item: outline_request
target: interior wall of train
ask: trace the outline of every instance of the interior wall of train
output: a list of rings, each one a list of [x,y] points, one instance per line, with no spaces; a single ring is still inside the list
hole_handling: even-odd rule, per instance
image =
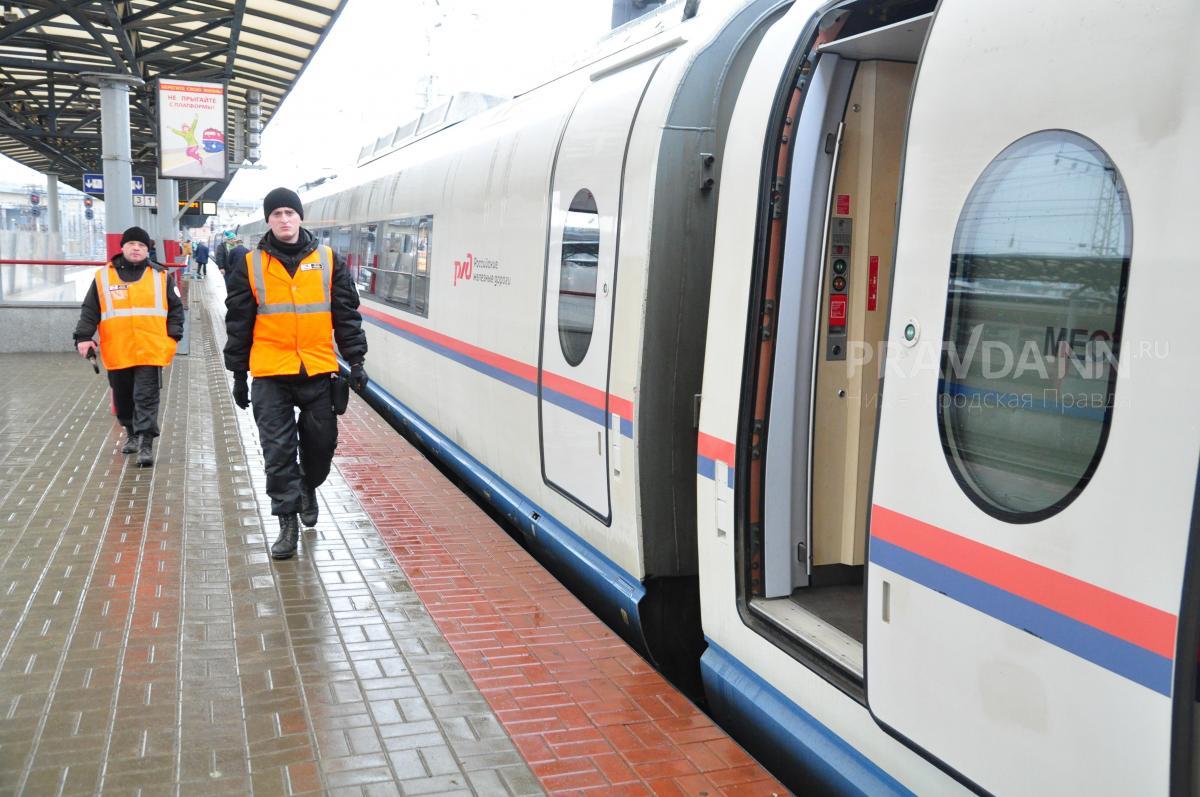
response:
[[[853,679],[862,678],[864,630],[864,573],[870,478],[884,354],[902,147],[917,58],[932,14],[925,5],[908,5],[906,19],[882,25],[877,16],[851,12],[826,20],[825,38],[793,88],[777,151],[776,246],[766,264],[770,335],[762,339],[759,353],[764,365],[755,385],[756,405],[763,410],[765,447],[755,474],[761,482],[761,513],[749,548],[749,610],[826,656]],[[879,25],[856,33],[854,26]]]

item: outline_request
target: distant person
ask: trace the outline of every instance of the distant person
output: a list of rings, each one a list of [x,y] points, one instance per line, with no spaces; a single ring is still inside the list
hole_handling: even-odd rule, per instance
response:
[[[232,234],[226,231],[218,240],[212,254],[212,258],[216,265],[220,273],[224,276],[227,268],[229,252],[231,248]]]
[[[128,434],[121,453],[137,453],[138,466],[153,466],[153,441],[160,433],[158,422],[162,368],[170,364],[183,333],[184,313],[179,291],[166,268],[148,258],[150,238],[144,230],[135,226],[125,230],[121,240],[121,252],[113,256],[109,264],[99,269],[83,302],[74,337],[78,353],[86,358],[98,351],[93,336],[99,330],[99,355],[107,371],[117,417]]]
[[[234,374],[233,399],[241,410],[252,405],[265,461],[266,490],[271,499],[272,514],[279,517],[279,535],[270,550],[274,559],[288,559],[295,555],[299,537],[298,517],[308,527],[316,524],[319,514],[316,489],[327,479],[337,441],[337,420],[332,409],[331,375],[339,370],[334,347],[350,365],[350,385],[361,392],[368,382],[364,366],[367,345],[353,276],[341,258],[302,227],[303,207],[296,192],[278,187],[264,198],[264,212],[269,230],[252,253],[232,262],[228,270],[225,365]],[[247,382],[247,371],[254,375],[252,397]]]
[[[229,287],[229,275],[233,273],[234,265],[240,265],[244,266],[246,263],[246,256],[251,252],[242,243],[240,237],[233,239],[233,248],[229,252],[229,256],[228,265],[226,265],[226,287]]]
[[[205,243],[202,241],[196,245],[193,255],[196,263],[196,273],[199,278],[203,279],[206,275],[206,268],[209,257],[209,249]]]

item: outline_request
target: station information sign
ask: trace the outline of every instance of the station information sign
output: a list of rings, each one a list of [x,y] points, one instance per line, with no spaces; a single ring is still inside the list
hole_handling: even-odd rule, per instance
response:
[[[185,214],[192,215],[217,215],[217,203],[212,201],[194,201],[189,203],[182,200],[178,200],[178,207],[184,210]]]
[[[105,193],[104,178],[103,174],[93,173],[83,173],[83,189],[85,193],[101,195]],[[143,195],[145,192],[145,177],[133,175],[131,179],[131,191],[133,195]]]

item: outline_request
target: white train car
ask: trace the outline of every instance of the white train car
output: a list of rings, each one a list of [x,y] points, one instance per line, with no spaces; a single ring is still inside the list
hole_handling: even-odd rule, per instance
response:
[[[942,0],[935,12],[866,30],[855,18],[869,3],[841,3],[816,15],[799,3],[763,38],[742,88],[724,152],[701,409],[698,506],[705,687],[712,708],[757,752],[799,782],[861,793],[1195,794],[1197,584],[1194,526],[1200,427],[1190,393],[1198,352],[1188,304],[1200,286],[1190,239],[1200,206],[1191,187],[1200,172],[1200,71],[1186,44],[1200,34],[1200,5],[1184,0],[1148,5],[1122,1],[982,3]]]
[[[700,634],[695,523],[696,414],[716,208],[717,157],[739,85],[757,41],[789,4],[781,0],[675,2],[611,34],[595,59],[558,79],[452,126],[423,135],[358,170],[354,186],[306,202],[305,226],[319,233],[357,269],[368,339],[372,396],[485,495],[522,531],[529,546],[600,615],[656,663],[699,686]],[[241,230],[252,242],[266,230],[258,223]]]
[[[424,134],[362,169],[355,186],[306,202],[306,220],[357,269],[370,345],[371,400],[419,438],[512,521],[530,548],[618,631],[677,678],[700,674],[709,706],[750,750],[803,793],[936,794],[1192,793],[1197,789],[1195,652],[1200,644],[1200,554],[1192,544],[1200,428],[1184,395],[1197,353],[1186,304],[1200,276],[1186,266],[1184,238],[1200,208],[1188,188],[1200,172],[1198,79],[1186,46],[1200,31],[1200,10],[1192,0],[988,3],[923,0],[679,0],[616,33],[597,58],[555,81],[456,125]]]

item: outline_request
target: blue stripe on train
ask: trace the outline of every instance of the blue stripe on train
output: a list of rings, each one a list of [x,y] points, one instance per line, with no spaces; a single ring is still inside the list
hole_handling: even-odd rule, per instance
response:
[[[409,330],[393,325],[369,315],[364,315],[363,320],[433,352],[531,395],[536,395],[536,383],[528,379],[426,338]],[[605,427],[605,410],[548,388],[543,390],[545,398],[548,402]],[[632,419],[620,418],[620,434],[630,439],[633,435]]]
[[[872,562],[1018,629],[1023,630],[1044,641],[1169,697],[1172,689],[1173,662],[1169,659],[1053,610],[876,537],[870,539],[870,558]]]
[[[710,708],[735,738],[797,794],[828,793],[866,797],[912,797],[913,793],[855,748],[707,637],[708,647],[701,659],[701,672]]]
[[[701,455],[697,455],[697,473],[701,476],[715,481],[716,477],[716,464],[717,460]],[[731,465],[727,471],[726,481],[728,487],[733,488],[735,480],[735,470]]]

